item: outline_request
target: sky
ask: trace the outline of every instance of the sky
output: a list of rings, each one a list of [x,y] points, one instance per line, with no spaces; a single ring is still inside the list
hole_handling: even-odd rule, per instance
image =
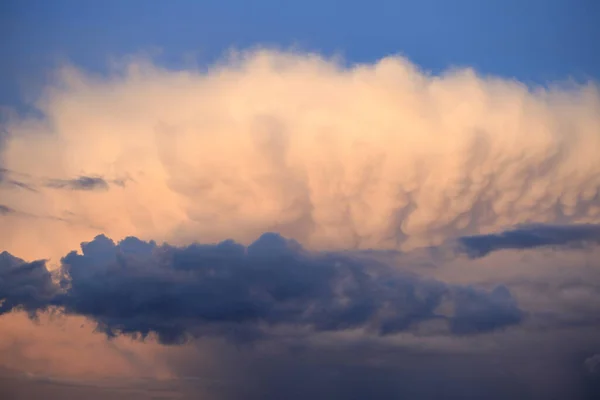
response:
[[[577,80],[598,79],[600,72],[600,56],[594,48],[600,31],[597,23],[600,7],[595,0],[514,0],[494,1],[461,0],[450,2],[438,0],[406,1],[376,0],[367,5],[359,1],[285,1],[263,0],[251,3],[240,0],[218,1],[214,0],[128,1],[25,0],[3,2],[0,6],[0,25],[4,60],[0,71],[3,77],[0,88],[1,104],[23,102],[23,94],[35,97],[56,64],[68,61],[95,71],[105,70],[109,59],[141,52],[160,52],[159,62],[177,68],[194,63],[205,65],[218,58],[229,49],[266,45],[286,48],[293,46],[326,54],[341,54],[350,62],[369,62],[391,54],[403,54],[426,70],[438,72],[453,66],[472,66],[482,73],[513,77],[522,81],[540,84],[572,77]]]
[[[11,399],[120,398],[293,399],[319,398],[494,399],[596,399],[600,394],[600,152],[600,59],[597,51],[599,3],[589,0],[360,2],[58,1],[4,1],[0,6],[0,283],[0,397]]]

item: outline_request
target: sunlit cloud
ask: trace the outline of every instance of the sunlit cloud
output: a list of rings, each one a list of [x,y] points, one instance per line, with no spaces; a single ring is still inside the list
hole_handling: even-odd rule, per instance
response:
[[[39,116],[11,114],[3,123],[0,156],[0,365],[47,379],[146,378],[212,398],[299,398],[367,393],[437,399],[436,386],[461,397],[490,398],[582,398],[598,391],[600,288],[600,96],[597,84],[529,87],[519,81],[481,76],[466,68],[431,76],[403,57],[389,57],[372,64],[347,65],[312,54],[259,50],[236,54],[204,70],[169,70],[135,57],[102,77],[71,66],[63,67],[36,104]],[[310,385],[294,386],[304,376]]]
[[[231,238],[247,245],[265,231],[276,231],[313,249],[407,249],[438,244],[461,235],[491,233],[524,223],[600,223],[600,163],[596,151],[600,146],[600,98],[596,84],[570,87],[529,88],[519,82],[476,75],[472,70],[454,70],[439,76],[429,76],[400,56],[347,67],[316,55],[259,51],[240,54],[205,71],[167,71],[144,61],[134,61],[105,78],[67,67],[38,103],[41,118],[13,117],[4,126],[8,134],[0,158],[5,169],[20,174],[16,180],[37,190],[1,186],[3,205],[32,214],[77,219],[77,224],[12,219],[0,232],[3,246],[13,254],[56,258],[99,233],[118,240],[130,235],[184,245],[196,240],[215,242]],[[47,182],[63,183],[49,186],[104,189],[61,191],[47,187]],[[43,243],[51,231],[54,243],[32,248],[31,243]],[[78,180],[97,179],[93,185]],[[127,183],[119,186],[108,181]]]

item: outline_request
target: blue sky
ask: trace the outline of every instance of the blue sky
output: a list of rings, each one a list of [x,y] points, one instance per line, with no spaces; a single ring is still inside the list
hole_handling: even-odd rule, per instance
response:
[[[596,48],[600,33],[600,2],[593,0],[472,0],[366,1],[313,0],[301,1],[267,0],[248,1],[242,0],[125,0],[4,0],[0,5],[1,64],[0,105],[15,105],[35,94],[57,62],[68,60],[88,69],[103,71],[110,57],[157,49],[163,49],[159,61],[173,67],[179,67],[192,58],[201,64],[209,62],[232,46],[242,48],[262,44],[284,47],[292,45],[329,54],[339,52],[350,62],[373,61],[388,54],[402,53],[426,69],[436,71],[455,65],[470,65],[482,72],[512,77],[530,83],[541,83],[573,77],[578,80],[600,78],[600,53]]]

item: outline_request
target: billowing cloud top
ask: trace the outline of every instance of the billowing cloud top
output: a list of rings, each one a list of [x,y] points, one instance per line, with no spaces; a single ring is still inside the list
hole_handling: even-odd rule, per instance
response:
[[[375,63],[346,67],[315,55],[259,51],[241,54],[206,71],[166,71],[141,60],[131,62],[108,77],[95,76],[67,67],[38,104],[42,116],[8,118],[6,142],[0,158],[10,180],[36,188],[36,192],[13,185],[0,187],[4,205],[21,213],[2,213],[12,230],[0,232],[2,244],[13,253],[56,259],[81,242],[102,233],[118,239],[131,235],[183,245],[195,240],[214,242],[232,238],[247,245],[264,231],[277,231],[313,249],[373,248],[378,249],[406,249],[439,244],[452,237],[499,231],[523,223],[600,223],[600,158],[600,97],[596,85],[529,89],[518,82],[478,76],[468,68],[430,77],[403,58],[391,57]],[[38,216],[36,233],[32,233],[32,218],[22,218],[23,214]],[[32,235],[36,235],[37,249],[31,249]]]

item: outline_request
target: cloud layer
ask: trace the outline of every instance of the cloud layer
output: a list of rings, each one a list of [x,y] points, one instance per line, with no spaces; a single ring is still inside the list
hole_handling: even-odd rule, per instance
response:
[[[520,323],[523,314],[507,289],[501,285],[490,292],[472,287],[449,285],[404,274],[372,261],[335,253],[311,254],[276,234],[265,234],[247,248],[231,241],[213,245],[194,245],[182,248],[156,245],[130,237],[116,245],[105,236],[98,236],[93,241],[82,244],[82,255],[72,252],[62,259],[62,281],[56,286],[42,261],[27,263],[3,252],[0,261],[0,299],[4,300],[0,314],[18,306],[32,312],[54,306],[67,313],[88,317],[98,322],[99,328],[112,336],[122,333],[144,337],[154,333],[162,343],[178,343],[189,337],[233,333],[233,340],[251,340],[270,333],[269,328],[284,326],[307,331],[338,331],[362,328],[377,335],[431,328],[433,333],[472,334],[492,331]]]
[[[303,398],[331,393],[334,398],[346,399],[373,393],[383,398],[402,394],[426,399],[462,397],[503,399],[507,397],[544,399],[555,393],[575,399],[593,399],[600,387],[596,372],[600,303],[599,246],[593,241],[584,241],[575,248],[566,240],[567,252],[553,240],[550,246],[497,246],[490,250],[489,241],[514,234],[510,232],[470,237],[422,252],[307,251],[294,241],[268,232],[247,247],[231,241],[183,246],[161,245],[129,237],[117,243],[101,235],[62,258],[59,270],[48,271],[43,261],[26,262],[5,252],[0,255],[0,317],[6,324],[0,334],[0,354],[8,365],[47,375],[50,370],[57,378],[27,378],[32,382],[14,386],[15,394],[52,382],[56,391],[62,386],[61,374],[87,379],[102,377],[153,377],[148,382],[124,381],[115,393],[112,381],[94,381],[89,393],[111,393],[124,396],[138,389],[147,397],[166,391],[189,399],[201,393],[208,398]],[[486,253],[473,258],[461,256],[463,240]],[[65,393],[86,392],[87,381],[75,380]],[[533,233],[564,231],[568,228],[535,226]],[[38,322],[27,325],[21,310]],[[432,383],[445,388],[443,393],[432,389]],[[573,231],[595,231],[574,226]]]
[[[533,226],[525,226],[504,232],[484,235],[460,237],[459,242],[465,251],[473,257],[482,257],[494,251],[505,249],[525,249],[552,246],[581,246],[587,243],[597,244],[600,243],[600,226],[596,225],[581,225],[559,226],[535,225]]]

